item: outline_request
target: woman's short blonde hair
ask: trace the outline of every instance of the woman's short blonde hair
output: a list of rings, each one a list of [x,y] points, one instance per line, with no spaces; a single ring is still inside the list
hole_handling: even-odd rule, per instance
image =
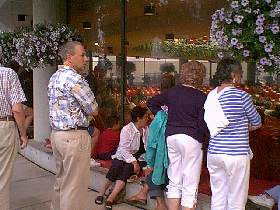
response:
[[[197,61],[192,61],[185,63],[181,66],[180,77],[180,82],[181,84],[190,85],[196,87],[198,87],[202,85],[203,84],[203,80],[206,75],[206,67],[201,63]]]

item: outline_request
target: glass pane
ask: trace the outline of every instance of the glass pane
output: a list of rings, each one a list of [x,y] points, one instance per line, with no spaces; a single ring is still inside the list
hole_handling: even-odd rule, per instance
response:
[[[161,88],[179,83],[179,75],[182,65],[190,60],[197,60],[205,65],[207,72],[202,90],[207,94],[211,89],[209,83],[215,74],[217,66],[217,53],[209,41],[211,22],[211,16],[216,10],[224,7],[230,3],[226,0],[128,0],[127,5],[126,21],[127,51],[127,66],[125,108],[126,124],[129,120],[130,110],[136,105],[144,106],[148,98],[160,93]],[[111,63],[111,69],[105,69],[105,74],[101,77],[97,75],[95,79],[98,84],[93,90],[99,101],[103,120],[114,113],[120,114],[121,89],[120,78],[122,70],[120,66],[121,42],[121,8],[119,0],[108,0],[96,1],[84,0],[78,1],[68,0],[68,22],[82,33],[88,50],[92,52],[92,63],[93,69],[97,66],[100,59],[106,57]],[[279,75],[267,73],[259,76],[261,85],[257,86],[244,85],[240,87],[252,94],[255,104],[261,108],[261,113],[265,118],[264,131],[271,134],[266,138],[275,143],[273,139],[279,139],[280,133],[279,128],[280,92],[279,88],[280,80]],[[250,78],[249,64],[242,62],[243,72],[243,83],[245,84]],[[262,176],[268,178],[267,174],[257,175],[261,173],[253,163],[253,174],[257,177]],[[83,29],[83,22],[91,22],[91,29]],[[275,168],[275,158],[270,158],[268,162]],[[262,139],[262,130],[256,138]],[[264,157],[258,157],[259,161]]]

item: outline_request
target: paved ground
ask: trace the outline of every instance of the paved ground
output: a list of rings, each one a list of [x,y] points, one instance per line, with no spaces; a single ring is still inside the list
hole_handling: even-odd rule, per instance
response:
[[[26,159],[20,155],[18,155],[16,161],[12,182],[11,193],[11,210],[49,210],[53,184],[54,182],[54,175],[47,171],[39,167]],[[97,193],[93,191],[89,191],[89,195],[91,199],[91,210],[103,210],[105,207],[94,204],[94,198],[96,197]],[[139,209],[126,204],[121,204],[114,206],[114,210],[139,210]]]

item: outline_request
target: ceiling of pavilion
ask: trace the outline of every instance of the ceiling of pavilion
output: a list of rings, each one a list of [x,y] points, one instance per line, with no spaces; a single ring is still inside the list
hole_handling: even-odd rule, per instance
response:
[[[127,4],[127,39],[129,42],[128,51],[128,55],[138,55],[133,49],[136,46],[150,42],[156,38],[164,40],[166,32],[175,34],[175,38],[184,38],[208,36],[211,20],[211,14],[217,9],[221,8],[226,4],[226,0],[145,0],[129,0]],[[94,50],[94,43],[99,42],[100,43],[104,37],[104,47],[106,50],[108,46],[112,46],[114,54],[118,54],[120,51],[120,0],[68,0],[68,20],[70,24],[79,29],[83,36],[88,47],[89,48]],[[152,16],[144,16],[144,6],[151,3],[155,4],[156,10],[156,15]],[[92,26],[92,30],[82,30],[82,23],[86,21],[91,22]]]

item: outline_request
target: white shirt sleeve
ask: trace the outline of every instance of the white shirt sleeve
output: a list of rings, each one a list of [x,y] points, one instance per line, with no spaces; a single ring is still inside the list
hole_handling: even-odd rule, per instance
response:
[[[131,143],[133,139],[134,138],[128,130],[129,129],[122,129],[120,136],[120,141],[118,149],[117,156],[125,161],[125,162],[130,163],[136,161],[136,159],[133,155],[131,149]]]

